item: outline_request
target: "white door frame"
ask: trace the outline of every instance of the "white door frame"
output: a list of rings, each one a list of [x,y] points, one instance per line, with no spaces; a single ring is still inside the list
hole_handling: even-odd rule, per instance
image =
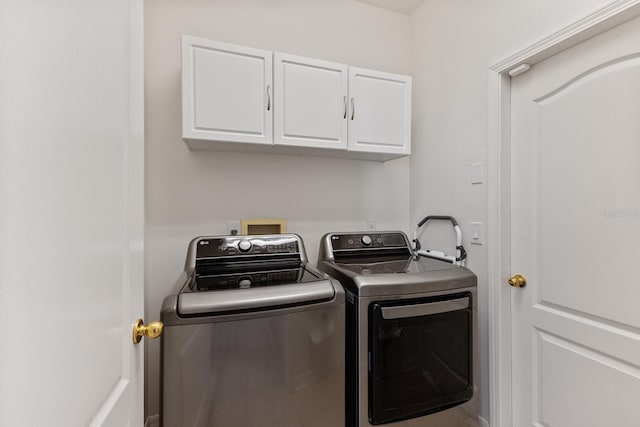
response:
[[[509,72],[525,63],[531,66],[567,49],[640,15],[640,0],[616,0],[576,22],[508,57],[489,68],[489,109],[488,162],[489,203],[488,244],[489,253],[488,294],[490,369],[490,426],[495,427],[512,427],[511,352],[511,316],[510,297],[511,289],[506,283],[511,274],[510,265],[510,102],[511,78]]]

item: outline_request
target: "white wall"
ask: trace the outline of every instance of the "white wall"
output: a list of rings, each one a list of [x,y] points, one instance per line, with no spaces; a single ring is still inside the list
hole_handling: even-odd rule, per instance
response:
[[[463,229],[465,246],[469,253],[469,267],[479,276],[480,362],[480,412],[483,419],[488,420],[489,376],[487,310],[487,246],[470,245],[470,221],[487,222],[487,184],[470,185],[470,163],[480,161],[487,162],[488,106],[488,67],[571,23],[610,2],[603,0],[486,0],[481,2],[464,0],[427,0],[412,16],[414,114],[413,119],[413,154],[411,158],[411,224],[428,214],[445,213],[456,216]],[[442,233],[437,230],[434,247],[443,239]],[[491,286],[506,286],[498,283]]]
[[[603,0],[487,0],[479,3],[462,0],[427,0],[411,18],[349,0],[155,0],[145,2],[145,54],[147,162],[147,318],[157,317],[161,300],[170,291],[183,263],[187,241],[195,235],[225,233],[225,221],[254,217],[286,217],[291,231],[302,234],[311,259],[315,261],[319,237],[327,231],[363,228],[365,219],[376,219],[379,228],[413,229],[417,221],[428,214],[450,214],[456,216],[463,229],[465,246],[469,253],[469,267],[479,276],[480,354],[479,412],[488,419],[487,246],[469,245],[469,221],[487,222],[487,184],[470,185],[470,163],[484,161],[486,177],[487,143],[488,67],[500,60],[610,2]],[[180,139],[180,71],[179,36],[183,33],[245,45],[345,63],[351,65],[413,75],[413,154],[410,158],[381,163],[323,158],[224,153],[190,153]],[[147,414],[158,413],[158,343],[149,342],[147,356]],[[440,227],[432,227],[420,237],[425,246],[450,248],[453,237]],[[243,168],[251,171],[243,178],[239,172]]]
[[[409,74],[411,70],[410,17],[349,0],[151,0],[145,2],[146,222],[146,319],[158,318],[162,299],[172,291],[174,282],[182,270],[188,241],[195,236],[226,233],[226,221],[244,218],[282,217],[288,220],[288,231],[299,233],[304,239],[310,258],[315,264],[320,237],[324,232],[364,228],[367,219],[376,219],[378,228],[409,230],[409,159],[399,159],[384,163],[327,158],[210,152],[190,152],[181,140],[180,77],[180,34],[186,34],[264,49],[273,50],[390,72]],[[146,364],[146,413],[153,416],[159,412],[159,342],[148,341]]]

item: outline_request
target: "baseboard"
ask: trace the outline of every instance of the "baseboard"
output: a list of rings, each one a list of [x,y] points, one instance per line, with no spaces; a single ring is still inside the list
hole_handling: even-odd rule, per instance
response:
[[[157,414],[148,417],[145,422],[145,427],[158,427],[159,425],[159,414]]]

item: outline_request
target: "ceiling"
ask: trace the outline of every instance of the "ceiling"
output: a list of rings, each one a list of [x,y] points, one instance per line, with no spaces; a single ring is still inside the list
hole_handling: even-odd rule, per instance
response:
[[[423,3],[423,0],[357,0],[359,1],[392,11],[398,12],[403,14],[410,15]]]

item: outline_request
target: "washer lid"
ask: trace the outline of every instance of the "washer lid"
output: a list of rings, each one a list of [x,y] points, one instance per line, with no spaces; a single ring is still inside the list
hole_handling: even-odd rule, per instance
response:
[[[333,299],[336,293],[332,282],[328,279],[311,282],[286,284],[275,286],[265,286],[209,291],[179,293],[177,307],[178,315],[183,317],[236,312],[246,312],[261,311],[285,307],[310,304],[323,301],[329,301]]]
[[[260,265],[245,263],[233,263],[226,266],[216,266],[212,268],[198,268],[193,275],[194,283],[190,290],[191,292],[220,290],[227,289],[237,289],[262,286],[274,286],[287,285],[295,283],[305,283],[317,281],[322,277],[318,274],[314,274],[305,267],[297,263],[291,265],[276,263],[269,263]]]

